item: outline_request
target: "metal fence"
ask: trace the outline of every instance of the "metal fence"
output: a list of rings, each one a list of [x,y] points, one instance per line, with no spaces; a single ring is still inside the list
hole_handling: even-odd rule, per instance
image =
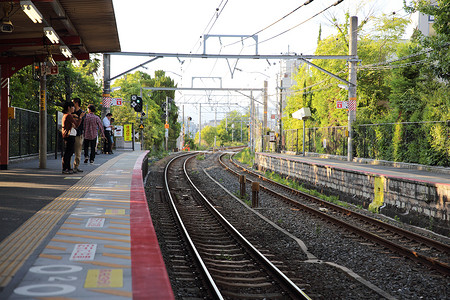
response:
[[[435,122],[410,122],[355,125],[354,130],[353,147],[354,157],[431,165],[439,165],[448,167],[450,163],[450,121],[437,121]],[[347,156],[347,126],[336,126],[335,127],[307,128],[305,134],[305,151],[308,152]],[[303,152],[303,129],[292,129],[283,131],[281,149],[298,153]]]
[[[16,118],[10,120],[9,137],[9,155],[11,159],[36,155],[39,153],[39,113],[37,112],[20,108],[16,108],[15,111]],[[61,138],[60,133],[56,128],[55,116],[47,116],[47,152],[50,153],[61,152]]]

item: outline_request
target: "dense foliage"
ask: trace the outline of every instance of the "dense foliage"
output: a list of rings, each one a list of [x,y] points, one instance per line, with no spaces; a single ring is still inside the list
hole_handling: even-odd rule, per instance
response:
[[[93,103],[99,108],[102,91],[100,81],[95,79],[101,65],[99,60],[96,56],[92,56],[90,60],[82,61],[79,67],[75,67],[69,62],[57,62],[59,69],[59,75],[46,76],[47,84],[47,111],[49,115],[54,115],[57,110],[61,111],[61,103],[68,101],[75,97],[82,99],[84,109],[89,103]],[[33,80],[33,69],[31,65],[23,68],[13,75],[10,82],[11,106],[37,111],[39,110],[39,80]]]
[[[448,51],[450,32],[448,24],[450,7],[449,1],[438,1],[438,6],[428,7],[423,0],[409,9],[417,9],[435,15],[436,36],[424,37],[417,29],[409,41],[399,39],[404,34],[408,21],[394,15],[377,18],[369,17],[361,22],[358,28],[358,57],[361,61],[357,75],[357,119],[354,125],[356,138],[367,137],[365,143],[369,143],[369,149],[374,157],[378,159],[448,166],[450,162],[450,110],[450,91],[448,84],[450,65],[450,55]],[[295,94],[289,98],[283,120],[285,130],[302,128],[302,121],[289,117],[293,112],[303,107],[311,107],[312,116],[307,122],[307,127],[347,126],[347,110],[336,108],[336,101],[340,100],[347,101],[348,92],[338,86],[339,82],[321,71],[303,64],[295,78],[297,84],[294,88]],[[348,44],[349,16],[342,22],[333,19],[337,33],[324,39],[319,39],[315,55],[344,55],[348,53]],[[314,60],[313,63],[345,79],[349,71],[344,60]],[[362,143],[358,145],[356,140],[355,155],[363,158]],[[383,124],[376,126],[361,126],[364,124]]]
[[[201,137],[202,145],[206,145],[207,147],[218,146],[216,147],[227,146],[232,146],[237,145],[246,144],[248,140],[248,130],[247,125],[248,115],[243,115],[238,111],[234,110],[226,114],[225,118],[221,120],[217,126],[205,126],[201,131]],[[195,139],[195,141],[198,145],[199,140],[199,136],[197,132]]]
[[[164,71],[156,71],[153,78],[149,74],[138,71],[132,74],[129,74],[119,79],[114,82],[114,87],[120,87],[120,89],[112,93],[115,97],[122,97],[125,102],[124,106],[114,107],[112,110],[117,125],[136,123],[135,128],[139,127],[140,121],[140,114],[136,113],[130,105],[130,99],[132,94],[141,95],[141,88],[150,87],[174,87],[174,82],[171,78],[166,76]],[[166,97],[174,98],[174,91],[153,91],[142,89],[143,109],[145,115],[143,118],[144,130],[144,148],[149,149],[162,150],[164,141],[165,131],[164,126],[165,122],[165,118],[163,106],[166,102]],[[175,146],[175,142],[180,133],[181,125],[177,122],[178,116],[178,108],[174,103],[170,106],[169,119],[169,144],[173,149]]]

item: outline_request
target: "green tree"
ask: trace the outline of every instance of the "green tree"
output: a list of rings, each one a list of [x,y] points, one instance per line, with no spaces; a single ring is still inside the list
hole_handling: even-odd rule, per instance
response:
[[[216,132],[221,145],[231,145],[232,142],[240,142],[241,134],[243,138],[243,142],[247,140],[247,129],[246,124],[248,117],[247,115],[243,115],[238,111],[234,110],[227,113],[225,117],[219,124]],[[242,123],[242,133],[241,131],[241,121]]]
[[[217,132],[216,127],[210,126],[204,126],[206,127],[202,128],[201,133],[202,141],[203,141],[210,147],[214,146],[214,142],[217,135]]]
[[[426,66],[431,69],[436,76],[447,81],[450,81],[450,54],[449,50],[450,44],[450,28],[449,24],[450,16],[450,2],[447,0],[436,0],[437,5],[430,4],[430,1],[420,0],[414,0],[408,6],[404,0],[405,8],[410,12],[414,12],[418,11],[434,17],[433,30],[434,28],[435,34],[428,36],[421,35],[420,42],[424,48],[429,48],[429,59],[431,63]]]
[[[302,127],[302,122],[291,118],[291,114],[302,107],[311,107],[312,116],[307,122],[307,127],[341,126],[347,124],[347,112],[342,109],[336,109],[336,100],[347,100],[348,96],[347,91],[338,87],[338,83],[335,79],[324,73],[307,65],[302,65],[295,77],[297,84],[293,89],[297,91],[288,100],[283,120],[284,127],[295,129]],[[384,15],[379,18],[366,18],[374,20],[374,26],[375,30],[365,34],[364,28],[368,23],[364,20],[358,27],[359,36],[358,45],[358,58],[362,60],[362,65],[374,64],[386,60],[394,55],[399,43],[399,37],[403,35],[408,21],[404,19]],[[358,108],[357,119],[366,120],[381,118],[389,111],[390,77],[390,72],[383,70],[369,70],[358,71]],[[348,46],[349,15],[347,13],[343,23],[339,23],[335,18],[333,24],[338,33],[319,40],[315,55],[348,55]],[[313,60],[312,62],[320,67],[337,75],[344,79],[348,77],[348,69],[344,60]]]
[[[99,104],[101,95],[101,84],[94,79],[99,69],[99,61],[95,56],[91,56],[91,60],[82,61],[80,67],[74,67],[70,62],[66,61],[57,62],[59,73],[58,75],[47,75],[47,110],[48,114],[53,115],[56,110],[60,110],[59,106],[65,101],[69,101],[75,97],[81,98],[84,106],[90,103]],[[39,107],[39,81],[33,79],[33,69],[31,65],[20,70],[11,77],[10,87],[12,98],[10,105],[31,110],[38,111]]]
[[[136,129],[140,123],[140,117],[129,104],[131,95],[140,95],[141,91],[141,87],[174,87],[174,81],[169,77],[165,76],[164,71],[156,71],[153,79],[149,74],[138,71],[118,79],[114,82],[113,87],[122,87],[113,93],[114,96],[121,97],[126,101],[124,105],[120,107],[113,107],[112,111],[115,118],[116,124],[135,124]],[[158,149],[163,149],[165,132],[164,126],[165,120],[164,112],[161,105],[166,102],[166,97],[174,97],[174,91],[149,91],[144,89],[142,93],[144,118],[143,117],[144,127],[144,145],[145,149],[157,148]],[[169,114],[169,144],[172,140],[171,146],[179,135],[181,126],[177,121],[178,115],[178,108],[173,102]]]

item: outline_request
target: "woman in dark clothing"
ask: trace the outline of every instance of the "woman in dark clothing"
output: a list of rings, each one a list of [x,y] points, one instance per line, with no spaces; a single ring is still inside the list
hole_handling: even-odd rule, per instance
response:
[[[74,152],[74,148],[76,132],[75,129],[80,125],[82,116],[77,116],[74,112],[74,106],[73,102],[65,102],[63,106],[63,112],[64,114],[62,120],[62,136],[64,140],[64,152],[62,160],[62,174],[71,174],[74,172],[71,168],[71,158]]]

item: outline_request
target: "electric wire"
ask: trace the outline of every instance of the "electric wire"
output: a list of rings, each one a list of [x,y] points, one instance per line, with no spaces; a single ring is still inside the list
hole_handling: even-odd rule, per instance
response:
[[[290,12],[274,22],[260,30],[249,36],[242,39],[242,41],[255,36],[260,33],[266,30],[284,19],[298,10],[302,7],[307,5],[314,1],[315,0],[309,0],[307,1],[296,8]],[[235,42],[225,45],[225,47],[233,45],[239,42],[239,41]]]
[[[343,2],[345,0],[338,0],[338,1],[334,3],[317,13],[312,16],[304,21],[288,29],[276,35],[259,42],[259,44],[269,41],[282,35],[290,31],[307,22],[326,11],[331,8],[331,7],[336,6]]]

